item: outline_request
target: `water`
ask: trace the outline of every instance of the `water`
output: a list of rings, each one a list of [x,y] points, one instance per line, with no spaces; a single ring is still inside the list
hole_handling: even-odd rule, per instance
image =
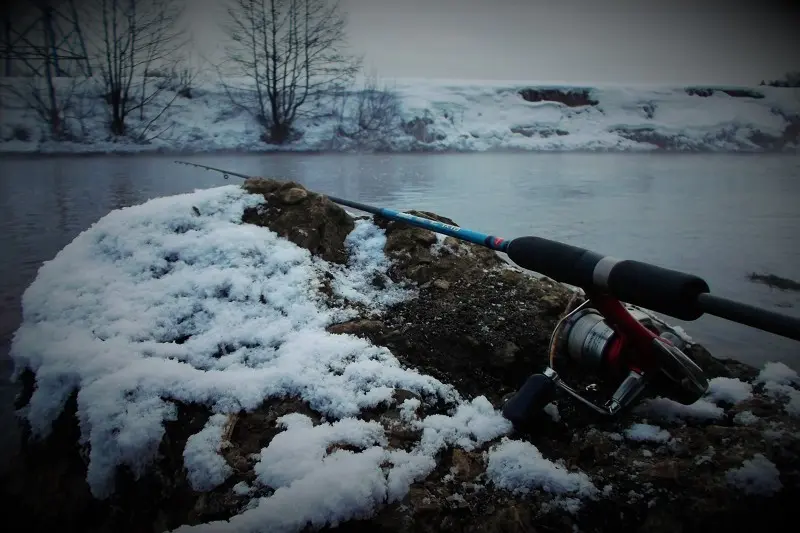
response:
[[[313,190],[386,207],[435,211],[473,229],[510,238],[535,234],[623,258],[631,258],[700,275],[710,283],[711,292],[800,317],[800,294],[771,289],[745,279],[749,271],[765,272],[800,280],[800,158],[788,156],[572,154],[371,155],[225,155],[182,157],[187,160],[244,173],[297,180]],[[231,183],[220,175],[174,164],[172,156],[153,155],[43,158],[4,158],[0,164],[0,361],[5,376],[11,368],[7,355],[12,333],[19,325],[21,293],[33,280],[40,265],[109,211],[153,198]],[[800,343],[706,316],[683,327],[718,356],[732,357],[756,365],[779,359],[800,371]],[[14,391],[4,384],[0,389],[0,404],[8,405]],[[10,410],[0,407],[0,424],[6,428],[12,421]]]

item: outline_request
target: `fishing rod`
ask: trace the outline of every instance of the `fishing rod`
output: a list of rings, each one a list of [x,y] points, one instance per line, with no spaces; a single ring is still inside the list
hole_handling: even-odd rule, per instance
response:
[[[394,220],[400,220],[416,226],[505,253],[516,264],[522,268],[540,273],[557,281],[585,289],[590,287],[607,292],[620,300],[682,320],[691,321],[698,319],[705,313],[795,340],[800,340],[800,318],[794,317],[710,294],[708,284],[697,276],[633,260],[616,259],[582,248],[535,236],[520,237],[510,240],[398,211],[327,195],[329,199],[335,203]],[[190,162],[175,162],[221,173],[227,179],[229,175],[249,180],[255,177]]]
[[[551,399],[557,387],[595,411],[607,415],[614,415],[634,404],[648,385],[663,395],[684,404],[695,403],[707,390],[708,382],[701,368],[683,352],[688,344],[678,335],[658,328],[652,322],[653,317],[625,307],[623,302],[686,321],[696,320],[706,313],[795,340],[800,340],[800,319],[710,294],[708,285],[701,277],[641,262],[605,256],[590,250],[535,236],[523,236],[511,240],[397,211],[327,195],[334,203],[436,232],[507,254],[511,261],[524,269],[537,272],[560,282],[582,288],[587,296],[586,301],[559,321],[551,336],[550,347],[550,365],[543,373],[532,375],[516,394],[505,403],[503,414],[517,426],[524,424]],[[563,350],[574,360],[600,374],[623,378],[613,397],[600,407],[566,384],[553,368],[554,354]],[[175,161],[182,164],[244,179],[256,177],[190,162]]]

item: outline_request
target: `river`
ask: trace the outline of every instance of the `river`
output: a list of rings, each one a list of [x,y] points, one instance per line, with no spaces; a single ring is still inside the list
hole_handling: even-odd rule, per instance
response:
[[[753,270],[800,280],[800,157],[773,155],[524,154],[492,154],[404,155],[193,155],[179,158],[243,173],[297,180],[313,190],[390,208],[430,210],[453,219],[460,225],[509,238],[535,234],[617,257],[635,259],[697,274],[707,280],[713,293],[800,317],[800,293],[786,292],[750,282],[745,275]],[[4,156],[0,161],[0,375],[0,427],[9,427],[13,419],[9,406],[15,392],[4,381],[11,368],[8,350],[21,316],[20,296],[33,280],[40,265],[109,211],[157,197],[228,184],[221,175],[174,164],[174,157],[160,155],[28,158]],[[800,344],[707,315],[696,321],[679,325],[718,356],[731,357],[757,366],[769,361],[782,361],[800,371]],[[4,441],[0,456],[9,457]]]

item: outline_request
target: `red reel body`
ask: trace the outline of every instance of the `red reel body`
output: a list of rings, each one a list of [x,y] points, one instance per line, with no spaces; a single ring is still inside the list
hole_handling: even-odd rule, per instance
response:
[[[586,294],[590,298],[559,322],[551,340],[551,363],[544,373],[535,375],[504,405],[503,412],[512,422],[520,422],[531,415],[531,411],[542,407],[551,400],[558,387],[585,405],[602,414],[614,415],[637,401],[646,387],[655,387],[658,394],[685,404],[695,403],[706,391],[708,383],[702,371],[681,349],[685,345],[676,334],[660,333],[655,327],[649,328],[632,314],[620,301],[604,293]],[[604,377],[621,381],[613,396],[601,407],[586,398],[565,383],[553,367],[556,353],[561,357],[566,356],[586,371]]]

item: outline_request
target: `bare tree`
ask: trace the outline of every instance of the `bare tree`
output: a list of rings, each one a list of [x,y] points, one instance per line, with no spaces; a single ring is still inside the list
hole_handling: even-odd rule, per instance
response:
[[[111,133],[118,136],[128,134],[126,119],[138,109],[140,121],[145,119],[145,109],[166,87],[162,84],[149,84],[145,73],[155,64],[171,63],[174,54],[184,45],[182,39],[183,33],[177,22],[184,6],[175,0],[92,0],[90,14],[98,20],[98,37],[94,47],[99,60],[98,68],[104,85]],[[179,95],[176,94],[156,111],[156,121]],[[152,121],[136,136],[141,140],[145,140],[146,131],[152,125]]]
[[[76,74],[85,74],[90,65],[80,24],[74,4],[71,0],[60,3],[57,9],[49,0],[40,0],[28,6],[28,11],[12,11],[8,5],[3,11],[2,53],[5,59],[5,75],[12,75],[12,61],[23,67],[24,78],[15,80],[7,79],[2,88],[24,107],[33,111],[49,128],[51,137],[58,139],[64,138],[68,133],[65,120],[75,111],[74,100],[85,80],[69,76]],[[57,78],[70,77],[66,80]]]
[[[774,80],[765,83],[762,79],[760,85],[767,85],[775,87],[786,87],[793,88],[800,87],[800,71],[791,71],[786,73],[782,79]]]
[[[391,139],[398,131],[402,122],[402,113],[400,100],[395,90],[386,85],[381,85],[375,72],[366,77],[361,88],[355,91],[340,91],[337,95],[338,101],[334,107],[337,123],[334,133],[333,143],[338,142],[336,138],[343,137],[355,143],[356,147],[379,149],[386,148]]]
[[[360,67],[360,60],[346,53],[345,19],[340,12],[338,2],[334,0],[230,0],[232,5],[228,9],[229,21],[225,28],[233,44],[228,49],[229,60],[236,66],[238,75],[250,80],[248,85],[236,87],[225,80],[223,84],[232,102],[252,115],[265,129],[264,141],[283,145],[292,135],[296,119],[311,105],[335,87],[349,84]]]

